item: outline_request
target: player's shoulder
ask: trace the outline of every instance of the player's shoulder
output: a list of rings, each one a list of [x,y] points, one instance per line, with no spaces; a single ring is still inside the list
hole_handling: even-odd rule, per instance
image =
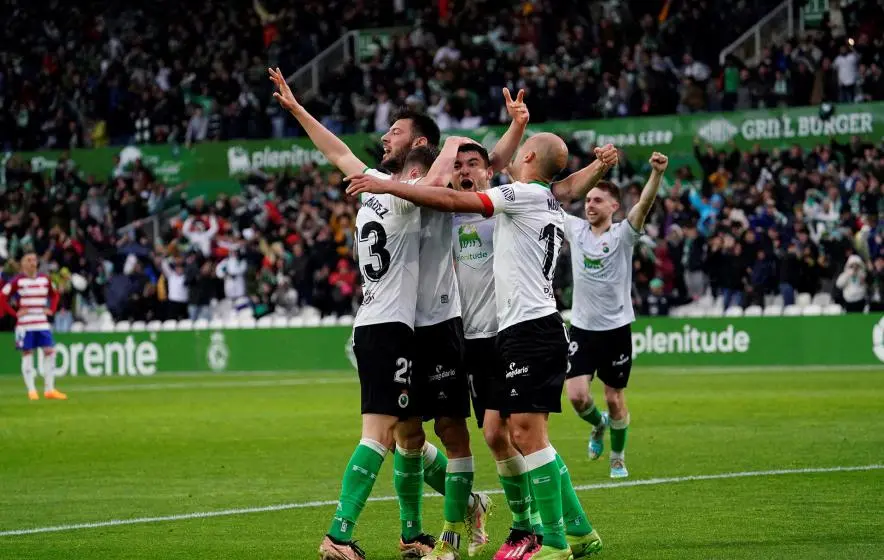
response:
[[[363,174],[375,177],[382,179],[391,179],[392,175],[383,171],[373,168],[366,167],[363,171]]]

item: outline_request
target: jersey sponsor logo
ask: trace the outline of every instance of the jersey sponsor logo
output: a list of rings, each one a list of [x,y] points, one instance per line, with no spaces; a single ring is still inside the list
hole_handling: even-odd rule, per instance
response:
[[[505,376],[508,379],[520,376],[527,375],[529,371],[529,366],[517,367],[516,362],[511,362]]]
[[[464,249],[482,246],[482,242],[477,229],[475,225],[469,224],[463,224],[458,229],[458,236],[460,248]]]
[[[600,270],[603,266],[603,261],[600,259],[593,259],[585,255],[584,256],[584,268],[588,270]]]
[[[612,366],[620,366],[625,364],[629,362],[630,361],[630,357],[624,354],[621,354],[619,358],[613,361],[612,362]]]
[[[681,354],[744,353],[749,351],[751,340],[749,333],[742,330],[736,330],[733,324],[729,324],[725,329],[712,331],[700,330],[686,323],[680,331],[658,332],[651,326],[647,326],[644,331],[633,332],[632,336],[633,348],[633,358],[643,354]]]
[[[455,377],[456,372],[455,369],[451,369],[445,370],[441,364],[437,364],[435,368],[436,373],[429,376],[428,380],[432,382],[436,382],[440,381],[444,379]]]
[[[511,202],[515,202],[515,192],[513,188],[509,186],[501,186],[500,189],[505,199]]]
[[[79,342],[66,344],[56,343],[55,362],[56,375],[61,376],[69,375],[76,376],[84,373],[92,377],[113,375],[148,376],[156,374],[159,354],[155,336],[151,334],[151,340],[137,342],[131,334],[123,340],[103,343],[93,342],[85,343]]]
[[[376,197],[371,197],[362,202],[362,206],[368,208],[372,210],[377,214],[379,218],[383,219],[386,214],[389,213],[389,209],[379,202]]]

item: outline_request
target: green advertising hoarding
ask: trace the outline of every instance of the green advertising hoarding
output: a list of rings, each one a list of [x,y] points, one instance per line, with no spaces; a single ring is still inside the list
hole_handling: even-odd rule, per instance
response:
[[[552,122],[529,125],[529,134],[545,131],[556,133],[588,150],[591,146],[611,143],[623,148],[631,162],[642,163],[654,150],[667,153],[671,160],[670,170],[689,164],[699,171],[693,152],[694,138],[724,150],[731,141],[743,150],[757,143],[767,149],[787,146],[796,143],[806,147],[836,139],[844,141],[854,134],[876,142],[884,136],[884,102],[838,105],[833,116],[824,122],[818,117],[818,107],[811,107],[656,117],[618,118],[595,121]],[[210,194],[221,190],[238,191],[237,178],[252,169],[275,171],[300,168],[307,163],[328,167],[329,162],[305,137],[297,138],[235,141],[198,144],[190,148],[167,145],[137,146],[71,150],[70,155],[80,173],[104,178],[115,169],[114,157],[119,156],[121,166],[126,167],[139,158],[165,181],[173,184],[186,181],[194,188],[193,194]],[[54,170],[62,151],[7,153],[2,156],[2,169],[12,156],[29,159],[34,170]],[[374,151],[379,135],[356,134],[342,137],[350,148],[369,165],[375,165]],[[502,126],[491,126],[450,133],[470,136],[491,149],[506,128]],[[4,180],[5,174],[0,176],[0,185]]]
[[[350,334],[349,327],[257,329],[111,333],[66,333],[57,335],[58,357],[56,363],[62,375],[98,377],[112,375],[145,376],[186,372],[288,372],[351,369],[345,350]],[[840,316],[812,317],[674,319],[670,318],[641,319],[632,327],[635,362],[638,367],[657,366],[679,367],[710,366],[880,366],[884,373],[884,315],[844,315]],[[10,333],[0,337],[0,374],[19,373],[19,362]]]

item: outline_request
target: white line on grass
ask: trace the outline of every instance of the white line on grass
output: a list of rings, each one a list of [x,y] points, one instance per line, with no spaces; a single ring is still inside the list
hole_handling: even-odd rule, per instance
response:
[[[337,505],[337,500],[281,504],[246,508],[237,508],[205,512],[198,512],[163,516],[122,519],[85,523],[0,531],[0,537],[68,531],[127,525],[155,523],[198,519],[321,507]],[[581,491],[604,489],[660,485],[696,481],[701,481],[796,474],[813,474],[880,470],[884,469],[884,464],[871,464],[873,465],[790,469],[736,472],[705,475],[690,475],[686,476],[600,483],[576,486],[574,490]],[[369,502],[380,502],[395,501],[397,496],[370,497]],[[489,494],[502,494],[502,489],[485,490]],[[439,497],[439,494],[429,493],[425,497]]]

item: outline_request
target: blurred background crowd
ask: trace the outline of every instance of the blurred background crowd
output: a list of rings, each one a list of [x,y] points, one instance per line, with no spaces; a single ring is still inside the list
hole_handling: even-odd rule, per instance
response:
[[[344,65],[304,104],[336,133],[385,131],[391,114],[404,105],[428,111],[445,130],[505,122],[499,87],[525,88],[533,122],[884,100],[884,10],[878,0],[855,0],[825,16],[820,27],[782,44],[770,45],[751,68],[733,56],[719,65],[719,52],[779,2],[768,0],[608,0],[339,1],[209,0],[196,6],[162,0],[132,7],[92,1],[67,5],[7,1],[7,32],[0,43],[0,148],[10,151],[153,143],[187,144],[227,139],[293,136],[303,133],[272,101],[266,66],[297,69],[350,29],[406,26]],[[58,329],[105,309],[116,319],[208,318],[222,311],[251,310],[256,316],[312,309],[323,315],[352,315],[360,298],[360,280],[353,261],[352,228],[358,204],[345,196],[342,175],[309,167],[273,175],[256,172],[243,181],[241,193],[209,201],[188,199],[185,185],[164,184],[142,165],[84,178],[63,161],[52,173],[33,172],[26,161],[7,159],[0,195],[0,260],[3,282],[16,272],[16,257],[24,247],[34,248],[63,294]],[[878,138],[856,138],[848,143],[779,150],[717,150],[698,143],[695,154],[701,173],[674,169],[635,256],[634,299],[637,311],[654,316],[709,293],[722,297],[723,306],[765,305],[774,295],[788,305],[800,293],[828,292],[849,310],[884,309],[883,146]],[[626,209],[638,198],[645,166],[625,155],[612,177],[623,190]],[[568,259],[562,258],[556,292],[562,308],[570,306]],[[573,144],[570,170],[589,163],[589,155]],[[163,215],[159,235],[142,227],[155,215]]]

